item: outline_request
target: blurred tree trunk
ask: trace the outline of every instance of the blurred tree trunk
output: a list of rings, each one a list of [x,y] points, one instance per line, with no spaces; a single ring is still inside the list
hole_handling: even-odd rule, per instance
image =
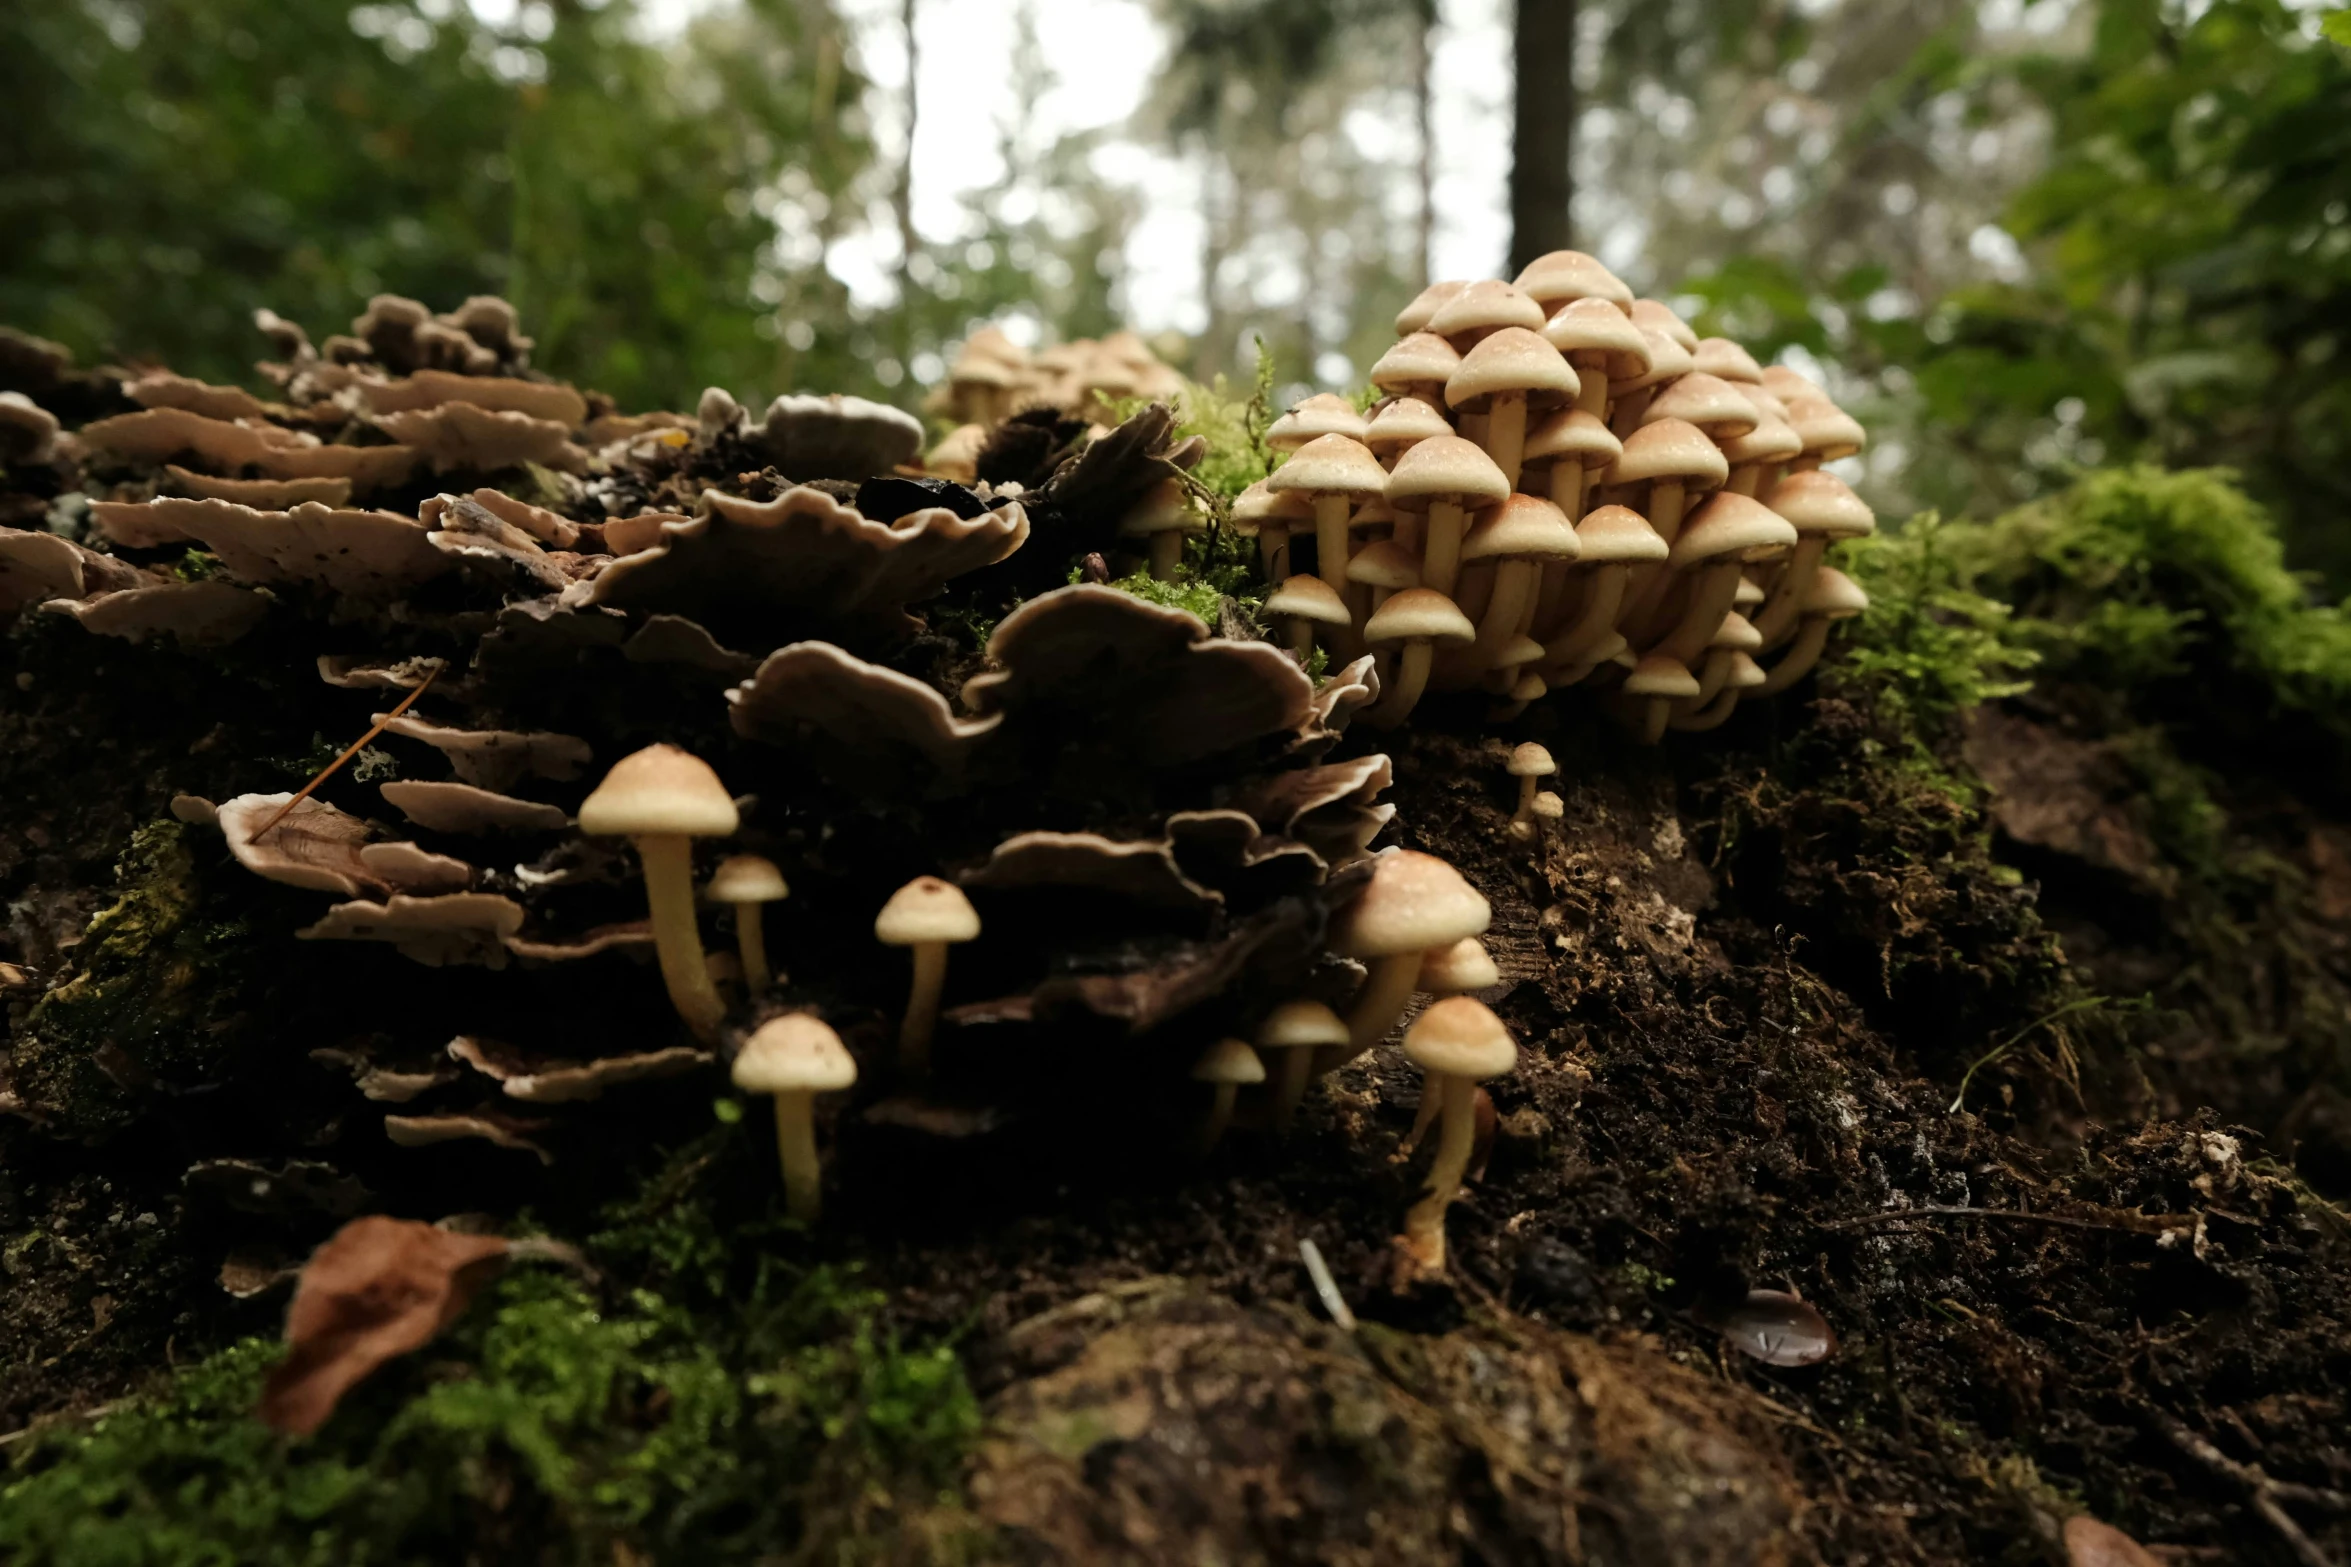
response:
[[[1572,149],[1577,110],[1574,65],[1577,24],[1576,0],[1518,0],[1514,27],[1515,105],[1510,199],[1512,218],[1510,269],[1514,273],[1540,254],[1571,246]]]

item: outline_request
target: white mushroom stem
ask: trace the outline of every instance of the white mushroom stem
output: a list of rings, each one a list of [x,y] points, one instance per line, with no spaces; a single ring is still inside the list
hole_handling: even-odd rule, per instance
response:
[[[1678,536],[1686,508],[1688,490],[1680,478],[1660,478],[1651,487],[1648,520],[1652,527],[1667,544],[1671,545]]]
[[[1375,709],[1364,716],[1379,727],[1391,727],[1403,723],[1425,691],[1433,663],[1433,641],[1427,638],[1406,639],[1399,655],[1396,672],[1387,694]]]
[[[1773,695],[1793,685],[1813,669],[1824,651],[1832,623],[1827,617],[1817,616],[1805,619],[1795,640],[1779,663],[1771,669],[1763,683],[1750,689],[1757,698]]]
[[[1452,595],[1458,583],[1461,546],[1467,525],[1466,514],[1458,500],[1440,497],[1429,506],[1421,575],[1422,585],[1442,594]]]
[[[1442,1272],[1446,1262],[1445,1216],[1460,1189],[1475,1147],[1475,1087],[1469,1080],[1437,1077],[1437,1090],[1441,1097],[1439,1144],[1430,1173],[1427,1194],[1407,1212],[1403,1236],[1414,1258],[1431,1272]]]
[[[1825,535],[1814,534],[1801,537],[1788,561],[1786,569],[1772,585],[1767,600],[1752,621],[1766,648],[1775,646],[1794,630],[1804,598],[1811,590],[1825,555],[1828,541]]]
[[[1327,1049],[1317,1053],[1317,1071],[1326,1075],[1372,1049],[1391,1029],[1414,993],[1425,954],[1415,950],[1374,959],[1363,987],[1347,1017],[1350,1041],[1343,1050]]]
[[[649,910],[659,964],[672,1004],[691,1030],[705,1042],[714,1038],[726,1008],[713,983],[701,944],[691,863],[691,840],[685,834],[644,834],[634,837],[646,885]]]
[[[927,1076],[930,1065],[930,1050],[947,963],[948,942],[922,942],[911,945],[912,979],[900,1035],[899,1064],[903,1073],[915,1079]]]
[[[1585,599],[1575,621],[1564,631],[1546,643],[1546,667],[1566,666],[1577,661],[1613,631],[1628,583],[1630,563],[1610,560],[1593,568],[1589,575]]]
[[[1542,780],[1536,774],[1525,774],[1519,780],[1521,787],[1519,801],[1510,825],[1514,833],[1525,834],[1533,831],[1535,801]]]
[[[1699,674],[1699,692],[1688,701],[1693,708],[1701,708],[1712,701],[1722,689],[1733,667],[1731,653],[1727,650],[1715,649],[1709,651]],[[1684,727],[1677,719],[1673,726],[1678,729]]]
[[[1261,562],[1269,581],[1277,583],[1288,575],[1287,560],[1288,530],[1270,521],[1260,524],[1258,546]]]
[[[1158,529],[1149,536],[1149,566],[1151,575],[1159,581],[1174,582],[1180,574],[1184,535],[1184,530],[1176,527]]]
[[[1516,635],[1540,585],[1541,567],[1537,561],[1506,557],[1498,564],[1492,592],[1479,622],[1472,658],[1474,666],[1481,669],[1493,666],[1503,645]]]
[[[1580,521],[1583,514],[1587,471],[1576,457],[1560,457],[1551,464],[1549,496],[1565,515],[1570,524]]]
[[[787,1215],[793,1219],[813,1223],[821,1213],[821,1171],[813,1125],[813,1091],[784,1091],[773,1095],[778,1147],[786,1195]]]
[[[737,937],[746,991],[749,995],[756,996],[768,989],[772,979],[765,948],[762,905],[757,902],[741,902],[734,905]]]
[[[1622,439],[1640,427],[1641,416],[1655,396],[1659,387],[1649,386],[1628,392],[1616,401],[1610,422],[1611,431]]]
[[[1270,1121],[1277,1135],[1286,1135],[1313,1077],[1317,1051],[1309,1046],[1285,1048],[1281,1053],[1278,1072],[1274,1079]]]
[[[1697,662],[1700,654],[1719,632],[1733,607],[1743,567],[1735,557],[1711,562],[1699,569],[1690,588],[1688,605],[1675,628],[1652,650],[1686,665]]]
[[[1576,365],[1580,380],[1576,407],[1605,423],[1606,419],[1608,392],[1608,381],[1604,365]]]
[[[1407,1155],[1417,1149],[1430,1127],[1435,1124],[1444,1100],[1444,1088],[1446,1080],[1435,1072],[1423,1071],[1419,1103],[1413,1125],[1402,1145],[1402,1151]]]
[[[1346,571],[1350,556],[1348,524],[1352,508],[1346,494],[1327,493],[1314,496],[1317,547],[1318,575],[1345,601],[1350,587]]]
[[[1661,741],[1669,721],[1674,698],[1657,696],[1639,699],[1645,703],[1642,716],[1641,740],[1643,744],[1656,745]]]
[[[1212,1085],[1213,1095],[1211,1106],[1198,1131],[1197,1151],[1203,1158],[1213,1151],[1230,1125],[1237,1098],[1238,1085],[1230,1082],[1217,1082]],[[1291,1053],[1302,1055],[1309,1053],[1301,1050]]]
[[[1524,393],[1500,393],[1492,398],[1484,440],[1480,442],[1502,472],[1508,486],[1515,490],[1523,459],[1527,417],[1527,402]]]
[[[1675,715],[1669,720],[1671,728],[1678,732],[1696,732],[1710,730],[1718,727],[1727,720],[1737,705],[1741,691],[1725,688],[1716,693],[1709,705],[1697,706],[1689,713]]]

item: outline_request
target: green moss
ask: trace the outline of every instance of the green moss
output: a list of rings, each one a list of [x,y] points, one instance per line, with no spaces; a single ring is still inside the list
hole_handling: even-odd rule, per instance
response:
[[[1212,385],[1189,384],[1179,400],[1178,438],[1203,437],[1208,449],[1191,476],[1209,491],[1226,502],[1273,471],[1276,455],[1265,443],[1265,436],[1278,412],[1273,406],[1274,366],[1271,353],[1259,339],[1252,388],[1243,397],[1220,375]]]

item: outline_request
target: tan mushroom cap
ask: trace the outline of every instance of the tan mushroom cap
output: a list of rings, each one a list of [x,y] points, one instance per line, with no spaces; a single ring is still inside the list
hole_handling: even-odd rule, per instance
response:
[[[1670,382],[1694,371],[1694,360],[1688,351],[1670,337],[1653,329],[1642,328],[1643,339],[1650,351],[1650,365],[1646,371],[1631,378],[1611,381],[1611,395],[1617,395]]]
[[[1419,851],[1394,850],[1375,857],[1371,881],[1341,915],[1334,928],[1333,948],[1349,958],[1366,959],[1442,947],[1486,931],[1492,915],[1487,901],[1447,862]]]
[[[1499,984],[1502,976],[1483,942],[1473,936],[1424,954],[1416,986],[1421,991],[1440,995],[1461,993],[1487,989]]]
[[[1536,302],[1510,283],[1489,279],[1471,282],[1439,307],[1426,329],[1458,346],[1507,327],[1517,327],[1537,332],[1545,323],[1545,312]]]
[[[1817,572],[1802,601],[1802,612],[1808,616],[1835,620],[1852,618],[1867,611],[1869,603],[1868,595],[1851,577],[1836,568],[1823,565]]]
[[[1563,356],[1537,333],[1520,327],[1505,327],[1489,334],[1469,350],[1445,385],[1447,403],[1456,410],[1477,411],[1488,407],[1495,399],[1516,394],[1547,407],[1575,399],[1580,389],[1579,377]]]
[[[1400,397],[1383,408],[1370,419],[1364,440],[1376,452],[1409,446],[1424,440],[1456,433],[1450,422],[1435,407],[1417,397]]]
[[[1650,368],[1652,352],[1648,339],[1621,309],[1604,299],[1594,297],[1573,300],[1557,310],[1543,328],[1542,336],[1580,368],[1595,367],[1611,380],[1622,380],[1645,373]]]
[[[1726,460],[1734,465],[1790,462],[1803,453],[1803,442],[1782,415],[1760,406],[1760,399],[1750,396],[1749,401],[1758,405],[1759,420],[1752,430],[1740,435],[1723,439],[1720,443]]]
[[[1476,626],[1462,613],[1453,600],[1432,589],[1413,587],[1398,591],[1371,615],[1363,630],[1364,638],[1373,643],[1422,640],[1444,643],[1467,643],[1475,640]]]
[[[1626,695],[1639,697],[1684,699],[1700,695],[1701,685],[1685,665],[1669,656],[1653,654],[1641,659],[1627,676],[1622,688]]]
[[[1546,253],[1532,260],[1514,279],[1515,286],[1547,310],[1557,310],[1563,304],[1588,298],[1606,304],[1622,318],[1622,308],[1631,305],[1633,298],[1630,288],[1598,259],[1580,251],[1565,249]]]
[[[1227,1036],[1210,1045],[1194,1063],[1190,1075],[1194,1080],[1217,1085],[1250,1086],[1264,1083],[1266,1075],[1261,1059],[1247,1042]]]
[[[1762,650],[1763,641],[1760,632],[1746,616],[1734,610],[1726,615],[1723,622],[1707,645],[1710,649],[1751,653]]]
[[[1337,591],[1320,577],[1308,574],[1297,574],[1289,577],[1266,599],[1264,607],[1268,613],[1300,618],[1325,624],[1340,625],[1350,624],[1352,619],[1349,609]]]
[[[1532,810],[1534,815],[1541,819],[1556,821],[1564,818],[1564,802],[1557,793],[1550,791],[1540,791],[1535,797]]]
[[[917,876],[895,892],[877,915],[874,928],[876,939],[884,944],[900,946],[967,942],[977,938],[981,929],[980,918],[961,889],[937,876]]]
[[[1389,347],[1373,365],[1368,378],[1375,387],[1392,392],[1446,382],[1460,363],[1462,354],[1443,338],[1428,332],[1415,332]]]
[[[1548,776],[1556,773],[1557,767],[1553,756],[1546,748],[1535,742],[1524,742],[1513,749],[1507,764],[1507,771],[1513,777]]]
[[[1676,571],[1727,559],[1747,561],[1766,559],[1798,543],[1797,531],[1786,520],[1757,501],[1729,490],[1713,494],[1687,521],[1672,547],[1668,561]]]
[[[1015,384],[1019,368],[999,357],[974,351],[968,346],[950,369],[948,379],[952,385],[966,386],[1005,387]]]
[[[1724,682],[1725,688],[1733,690],[1748,689],[1768,683],[1769,675],[1746,650],[1733,650],[1730,655],[1730,671]]]
[[[1536,663],[1546,657],[1547,650],[1544,644],[1525,634],[1514,634],[1495,652],[1494,663],[1498,666],[1516,666]]]
[[[1607,470],[1602,482],[1610,485],[1675,480],[1692,489],[1716,489],[1728,481],[1729,465],[1718,445],[1696,426],[1675,418],[1645,424],[1624,442],[1623,455]]]
[[[1581,559],[1589,563],[1636,562],[1663,562],[1671,553],[1666,542],[1641,514],[1623,506],[1611,505],[1595,509],[1575,525],[1582,551]]]
[[[1343,435],[1361,441],[1367,431],[1367,419],[1347,399],[1334,393],[1320,393],[1309,397],[1292,407],[1273,422],[1265,437],[1268,446],[1281,451],[1294,450],[1321,436],[1333,434]]]
[[[1293,492],[1275,492],[1267,480],[1260,480],[1246,487],[1233,502],[1230,515],[1237,531],[1254,534],[1268,521],[1311,525],[1314,518],[1312,503],[1304,496]]]
[[[724,860],[715,870],[708,885],[707,894],[712,901],[730,903],[762,903],[784,899],[788,896],[788,887],[778,868],[770,860],[754,855],[737,855]]]
[[[580,807],[578,820],[581,831],[592,836],[682,835],[693,836],[726,836],[736,831],[740,820],[734,803],[713,769],[699,758],[674,745],[659,742],[618,761]]]
[[[1457,435],[1427,439],[1408,449],[1398,460],[1394,472],[1386,474],[1385,499],[1399,511],[1422,511],[1438,500],[1454,500],[1473,508],[1499,503],[1511,493],[1510,484],[1492,458],[1475,444]]]
[[[763,1094],[840,1092],[856,1084],[856,1063],[835,1031],[811,1013],[786,1014],[762,1025],[747,1038],[732,1064],[732,1082],[747,1093]]]
[[[1763,587],[1746,576],[1742,576],[1734,595],[1734,608],[1744,611],[1765,601],[1767,595]]]
[[[1350,557],[1346,572],[1347,580],[1377,588],[1397,591],[1418,587],[1422,562],[1413,552],[1391,539],[1374,541]]]
[[[1785,401],[1795,397],[1824,395],[1822,388],[1803,374],[1786,365],[1775,364],[1762,368],[1761,383],[1765,390]]]
[[[1692,353],[1698,371],[1714,375],[1728,382],[1760,386],[1763,379],[1761,367],[1744,347],[1731,339],[1720,337],[1710,337],[1699,340]]]
[[[1663,302],[1652,298],[1642,298],[1634,301],[1629,310],[1630,318],[1638,325],[1659,333],[1675,343],[1686,353],[1694,356],[1699,341],[1695,333],[1679,314]]]
[[[1557,505],[1540,497],[1521,493],[1511,495],[1500,505],[1482,513],[1461,544],[1460,559],[1464,562],[1487,559],[1509,558],[1569,561],[1581,556],[1580,538]]]
[[[1754,406],[1728,382],[1706,372],[1693,370],[1659,393],[1643,413],[1643,425],[1670,419],[1684,420],[1714,437],[1733,437],[1747,433],[1760,421]]]
[[[1855,492],[1835,475],[1817,469],[1788,475],[1775,485],[1767,498],[1767,504],[1801,533],[1839,539],[1867,536],[1875,532],[1874,514]]]
[[[1121,517],[1117,530],[1123,536],[1143,536],[1171,530],[1198,531],[1206,526],[1205,519],[1191,506],[1189,493],[1181,480],[1171,476],[1157,481],[1138,498]]]
[[[1366,445],[1347,435],[1327,433],[1302,445],[1266,482],[1272,492],[1312,495],[1341,495],[1357,500],[1383,494],[1390,478]]]
[[[1528,431],[1521,460],[1530,465],[1569,459],[1586,469],[1605,468],[1622,456],[1623,444],[1599,418],[1580,408],[1555,409]]]
[[[1350,1033],[1344,1019],[1325,1004],[1311,1000],[1295,1000],[1276,1007],[1259,1025],[1256,1042],[1261,1049],[1339,1046],[1349,1043]]]
[[[1866,446],[1867,436],[1863,426],[1816,390],[1807,395],[1786,398],[1789,421],[1803,441],[1805,453],[1818,455],[1822,461],[1831,461],[1856,454]]]
[[[1448,997],[1429,1006],[1404,1033],[1403,1052],[1416,1066],[1438,1075],[1480,1081],[1508,1074],[1517,1065],[1517,1049],[1503,1023],[1490,1009],[1466,995]]]
[[[1509,699],[1516,702],[1532,703],[1547,694],[1550,686],[1532,667],[1522,670],[1508,692]],[[1527,661],[1532,664],[1534,660]]]
[[[1395,318],[1394,326],[1399,339],[1426,331],[1437,310],[1468,286],[1467,281],[1435,281],[1424,288]]]

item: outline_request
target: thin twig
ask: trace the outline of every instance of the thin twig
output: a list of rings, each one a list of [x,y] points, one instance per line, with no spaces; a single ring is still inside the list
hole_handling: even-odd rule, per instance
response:
[[[1823,1221],[1819,1227],[1829,1229],[1859,1228],[1917,1218],[1948,1217],[1999,1219],[2093,1230],[2110,1230],[2128,1233],[2157,1234],[2174,1226],[2164,1221],[2169,1216],[2132,1215],[2133,1223],[2027,1211],[1965,1206],[1928,1206],[1887,1210],[1846,1219]]]
[[[2305,1567],[2338,1567],[2332,1558],[2322,1551],[2284,1510],[2279,1499],[2287,1496],[2340,1511],[2351,1508],[2351,1499],[2333,1491],[2276,1481],[2257,1465],[2242,1464],[2220,1452],[2214,1445],[2163,1411],[2149,1407],[2145,1410],[2150,1419],[2176,1446],[2212,1470],[2234,1480],[2251,1491],[2254,1507],[2276,1530]]]
[[[362,749],[409,709],[433,682],[446,665],[436,659],[432,668],[421,682],[388,713],[374,724],[356,741],[330,762],[296,793],[271,818],[252,834],[252,841],[257,841],[275,827],[297,806]]]
[[[1354,1333],[1357,1323],[1316,1243],[1310,1239],[1302,1239],[1299,1244],[1299,1254],[1319,1299],[1333,1323],[1345,1332]]]

